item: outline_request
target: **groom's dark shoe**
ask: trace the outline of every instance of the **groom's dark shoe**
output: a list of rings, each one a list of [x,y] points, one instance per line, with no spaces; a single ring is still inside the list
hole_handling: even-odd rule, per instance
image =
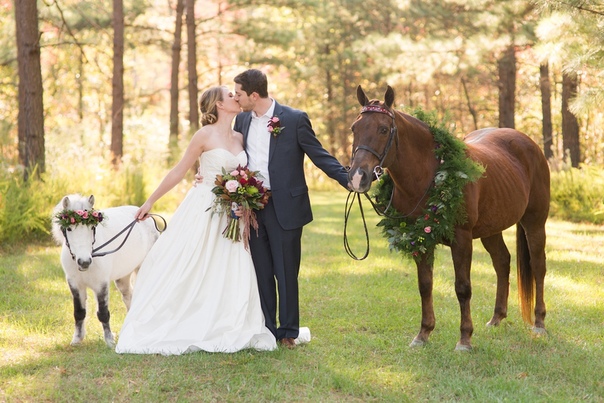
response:
[[[278,342],[282,345],[281,346],[285,347],[289,349],[294,349],[296,346],[294,338],[287,338],[287,337],[282,339]]]

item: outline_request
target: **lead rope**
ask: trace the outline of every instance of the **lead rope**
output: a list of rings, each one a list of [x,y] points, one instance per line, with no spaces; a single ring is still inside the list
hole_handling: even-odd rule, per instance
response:
[[[106,242],[98,247],[92,250],[92,257],[100,257],[117,252],[119,250],[120,250],[127,240],[134,227],[139,220],[135,219],[118,233]],[[110,251],[104,252],[97,252],[102,249],[111,243],[126,231],[128,231],[121,244],[115,249]],[[161,215],[155,214],[148,214],[149,216],[158,217],[162,220],[164,225],[164,229],[160,230],[158,226],[157,221],[153,218],[154,225],[157,231],[161,233],[167,229],[167,224],[165,219]]]
[[[360,197],[360,193],[350,191],[346,201],[344,220],[344,236],[343,234],[344,247],[348,255],[355,260],[364,260],[368,256],[370,249],[368,229]],[[354,203],[354,195],[352,201],[349,205],[350,197],[352,193],[356,193],[363,224],[366,240],[366,250],[364,255],[360,258],[353,253],[350,247],[347,234],[347,229],[350,212]],[[387,212],[390,208],[393,200],[394,188],[390,196],[390,200],[384,210],[380,211],[378,207],[371,199],[367,192],[363,193],[372,206],[375,212],[380,216],[388,218],[406,218],[415,212],[420,205],[422,201],[427,194],[433,183],[433,180],[426,189],[424,193],[414,208],[408,213],[402,216],[396,216],[396,217],[388,215]]]
[[[352,259],[357,260],[364,260],[368,256],[370,249],[368,229],[367,226],[361,201],[360,194],[353,191],[350,191],[347,197],[346,202],[344,218],[344,236],[343,234],[344,247],[347,253]],[[350,204],[350,198],[353,193],[357,193],[356,194],[365,232],[366,244],[366,250],[364,255],[360,258],[355,255],[350,247],[347,234],[347,229],[350,212],[354,203],[354,195]],[[365,196],[368,197],[366,193],[365,192]]]

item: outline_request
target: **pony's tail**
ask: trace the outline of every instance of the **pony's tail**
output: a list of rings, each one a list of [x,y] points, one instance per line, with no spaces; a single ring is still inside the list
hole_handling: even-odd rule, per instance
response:
[[[524,321],[529,324],[533,324],[532,313],[534,309],[534,300],[535,282],[530,263],[530,254],[524,228],[519,224],[517,224],[516,239],[517,264],[518,290],[518,295],[521,313]]]

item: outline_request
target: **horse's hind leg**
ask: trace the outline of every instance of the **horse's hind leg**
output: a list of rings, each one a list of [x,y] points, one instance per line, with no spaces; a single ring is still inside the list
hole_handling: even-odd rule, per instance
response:
[[[99,290],[95,290],[97,299],[97,307],[98,305],[97,316],[98,320],[100,321],[103,327],[104,334],[104,338],[106,343],[109,347],[113,347],[115,344],[115,339],[110,327],[110,314],[108,306],[109,298],[109,283],[104,283],[100,285]]]
[[[128,311],[130,308],[133,288],[132,283],[133,277],[136,275],[134,271],[128,275],[116,280],[115,283],[122,296],[122,299]]]
[[[68,284],[73,298],[75,329],[71,344],[74,345],[81,343],[85,336],[86,332],[85,328],[86,308],[87,295],[86,291],[86,287],[81,286],[79,287],[72,281],[68,280]]]
[[[493,316],[486,326],[498,326],[503,319],[507,317],[509,290],[510,263],[511,257],[509,251],[504,242],[502,233],[481,239],[483,245],[491,257],[492,261],[497,277],[497,286],[495,306]]]

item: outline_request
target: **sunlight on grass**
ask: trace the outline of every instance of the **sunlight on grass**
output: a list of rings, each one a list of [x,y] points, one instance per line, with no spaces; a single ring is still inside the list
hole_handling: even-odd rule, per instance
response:
[[[517,305],[514,228],[503,233],[512,257],[508,318],[497,328],[484,327],[492,315],[497,280],[489,258],[479,240],[475,240],[472,273],[473,352],[464,355],[453,351],[459,336],[459,307],[454,289],[454,273],[449,248],[438,247],[434,270],[434,303],[437,325],[426,346],[415,350],[407,347],[420,328],[421,310],[415,263],[389,251],[385,240],[375,226],[378,219],[372,211],[366,212],[370,241],[370,255],[363,261],[352,260],[344,251],[342,230],[345,192],[313,192],[315,221],[304,229],[302,267],[299,275],[301,324],[310,327],[313,338],[309,344],[292,351],[282,349],[272,352],[245,351],[233,354],[192,354],[178,357],[119,355],[105,345],[92,292],[88,293],[87,337],[80,346],[69,346],[74,328],[71,296],[59,262],[60,247],[33,244],[12,255],[0,255],[0,401],[284,401],[284,395],[295,401],[390,401],[394,402],[435,401],[600,401],[604,393],[604,349],[602,342],[604,291],[603,252],[604,227],[552,221],[548,222],[548,273],[546,277],[547,336],[536,338],[522,321]],[[111,326],[118,334],[127,311],[114,285],[110,290]],[[349,238],[355,254],[364,252],[365,239],[361,220],[351,216]]]

